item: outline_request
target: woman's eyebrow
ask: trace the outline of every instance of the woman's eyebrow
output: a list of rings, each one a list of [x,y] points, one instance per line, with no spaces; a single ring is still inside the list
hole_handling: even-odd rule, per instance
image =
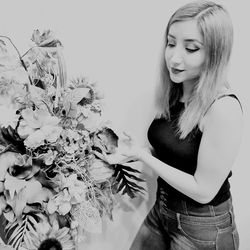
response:
[[[202,45],[204,44],[199,40],[197,39],[188,38],[183,40],[186,42],[196,42]],[[168,34],[168,37],[173,39],[177,39],[176,38],[174,35],[170,34]]]
[[[166,35],[171,38],[175,39],[175,36],[174,36],[170,34]]]
[[[204,45],[203,44],[200,40],[196,39],[184,39],[185,42],[196,42],[200,44],[200,45]]]

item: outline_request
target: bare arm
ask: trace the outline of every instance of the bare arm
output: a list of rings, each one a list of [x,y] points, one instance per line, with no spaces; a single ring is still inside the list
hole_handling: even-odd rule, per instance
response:
[[[169,184],[179,191],[200,203],[207,203],[212,200],[219,190],[231,170],[239,149],[242,133],[242,113],[238,101],[229,97],[225,97],[213,104],[203,121],[201,129],[202,129],[203,133],[198,154],[197,169],[194,176],[181,171],[170,166],[164,163],[143,150],[139,152],[139,159],[151,168]]]

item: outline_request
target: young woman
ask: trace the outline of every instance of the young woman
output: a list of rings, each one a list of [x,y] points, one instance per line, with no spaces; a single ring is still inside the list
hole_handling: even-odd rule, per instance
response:
[[[153,156],[143,149],[131,144],[122,154],[128,158],[136,158],[151,168],[159,175],[158,182],[157,198],[155,204],[142,225],[130,249],[134,250],[181,249],[215,249],[224,250],[239,249],[239,238],[235,223],[229,181],[233,164],[240,146],[242,126],[242,112],[240,102],[230,88],[226,76],[233,40],[233,33],[231,21],[227,12],[221,5],[208,1],[198,1],[187,4],[176,11],[171,17],[166,29],[163,58],[161,69],[161,88],[159,88],[158,106],[159,110],[158,115],[152,122],[148,131],[148,139],[154,150]]]

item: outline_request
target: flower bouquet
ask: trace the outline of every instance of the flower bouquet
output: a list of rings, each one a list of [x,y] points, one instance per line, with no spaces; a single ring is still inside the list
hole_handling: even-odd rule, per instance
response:
[[[140,172],[128,166],[109,161],[99,155],[115,155],[118,149],[126,140],[123,134],[116,130],[111,123],[105,120],[103,114],[103,97],[98,88],[96,83],[90,82],[86,77],[81,77],[68,81],[61,43],[50,30],[42,32],[36,30],[32,35],[33,46],[22,56],[9,37],[0,36],[0,213],[4,232],[0,234],[7,247],[11,246],[15,249],[49,249],[57,244],[64,250],[76,249],[79,242],[84,239],[84,231],[97,233],[102,231],[102,217],[107,216],[112,220],[112,211],[116,203],[115,197],[116,193],[127,194],[132,198],[138,193],[144,190],[137,182],[144,181],[136,175]]]

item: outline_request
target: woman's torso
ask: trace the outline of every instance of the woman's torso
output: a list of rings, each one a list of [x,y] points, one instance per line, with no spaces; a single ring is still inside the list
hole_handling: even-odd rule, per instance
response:
[[[184,103],[178,101],[170,110],[170,119],[162,118],[158,118],[153,120],[148,130],[148,138],[150,143],[154,149],[155,155],[158,159],[173,167],[189,174],[194,175],[197,165],[198,152],[202,136],[202,133],[198,126],[184,139],[180,139],[176,132],[177,131],[178,119],[180,115],[184,109]],[[230,185],[228,179],[232,174],[230,170],[230,172],[217,194],[211,202],[208,203],[211,205],[216,205],[226,200],[230,197]],[[169,196],[186,200],[190,200],[194,203],[198,203],[193,200],[178,191],[171,186],[166,183],[160,176],[158,179],[158,187],[165,190]],[[237,97],[233,94],[219,96],[221,98],[225,96],[230,96],[237,99]]]

